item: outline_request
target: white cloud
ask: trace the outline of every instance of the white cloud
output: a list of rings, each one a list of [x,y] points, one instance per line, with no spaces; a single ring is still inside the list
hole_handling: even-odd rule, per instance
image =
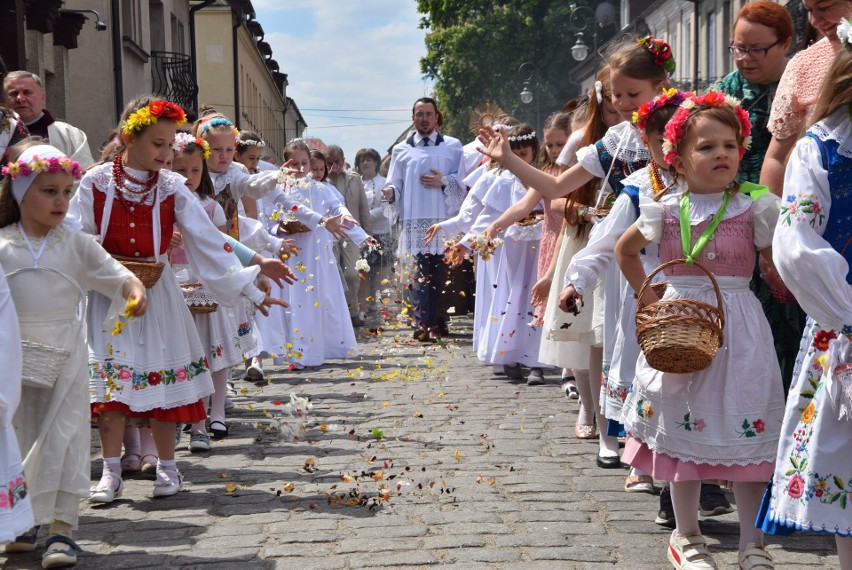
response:
[[[332,0],[290,0],[286,2],[254,0],[258,18],[267,33],[264,39],[272,45],[274,57],[288,76],[288,95],[296,101],[309,125],[306,135],[341,145],[350,160],[361,147],[374,147],[382,154],[408,124],[412,102],[430,89],[420,76],[419,61],[425,52],[424,41],[425,31],[418,28],[419,18],[414,0],[372,0],[368,2],[343,2]],[[342,111],[338,113],[324,113],[308,109],[374,110],[381,109],[399,109],[393,112]],[[293,29],[294,22],[309,22],[306,29]],[[334,125],[362,125],[333,128],[321,128]]]

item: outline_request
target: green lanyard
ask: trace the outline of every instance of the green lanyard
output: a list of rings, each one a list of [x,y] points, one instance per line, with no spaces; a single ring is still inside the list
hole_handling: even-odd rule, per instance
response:
[[[684,192],[680,200],[680,215],[679,219],[682,245],[687,264],[692,265],[695,257],[697,257],[707,244],[709,240],[721,222],[727,207],[729,199],[729,193],[725,190],[722,204],[719,210],[714,216],[712,221],[701,234],[690,252],[690,247],[692,235],[689,212],[690,208],[690,192]]]

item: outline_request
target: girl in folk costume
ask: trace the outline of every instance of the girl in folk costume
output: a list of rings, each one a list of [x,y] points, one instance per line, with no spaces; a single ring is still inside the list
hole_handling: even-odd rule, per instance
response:
[[[142,317],[148,305],[143,284],[88,236],[69,230],[62,225],[74,190],[74,182],[81,176],[80,166],[54,147],[32,140],[10,148],[10,161],[3,170],[5,176],[0,194],[0,262],[8,275],[8,282],[18,315],[22,339],[47,346],[60,348],[70,353],[63,363],[53,363],[58,369],[48,371],[28,371],[21,394],[21,402],[13,421],[27,476],[36,525],[50,524],[50,531],[43,560],[44,568],[74,564],[79,549],[70,536],[78,523],[80,498],[88,495],[90,471],[90,435],[87,376],[87,355],[83,326],[84,291],[93,290],[109,303],[114,300],[123,307],[127,299],[126,315]],[[36,549],[37,526],[6,548],[11,551],[27,551]],[[3,496],[15,500],[19,490],[5,488],[8,480],[3,479]],[[101,329],[104,313],[94,326]],[[47,359],[50,354],[42,353],[37,357]]]
[[[606,211],[622,191],[621,181],[630,174],[646,166],[650,157],[638,131],[630,121],[633,112],[662,92],[675,65],[669,44],[649,36],[636,41],[622,44],[606,59],[610,73],[611,103],[625,121],[610,128],[601,140],[577,151],[578,163],[556,177],[520,165],[509,156],[505,166],[545,196],[553,198],[568,194],[595,178],[603,178],[604,184],[591,206]],[[593,347],[590,354],[589,366],[593,397],[599,389],[599,381],[606,382],[607,374],[612,358],[618,314],[605,312],[602,303],[593,307],[598,319],[603,319],[603,348]],[[599,452],[595,463],[604,468],[620,468],[617,438],[604,432],[603,426],[599,426]],[[617,268],[613,265],[600,285],[603,297],[620,298],[624,282]],[[500,151],[500,141],[491,136],[489,152]]]
[[[634,120],[651,155],[651,160],[648,166],[635,172],[622,181],[624,190],[617,199],[609,215],[592,228],[586,246],[576,253],[562,272],[566,285],[557,298],[563,311],[576,306],[586,292],[596,290],[598,280],[606,274],[613,261],[615,245],[620,237],[638,218],[640,196],[654,200],[670,194],[680,195],[681,190],[676,177],[669,173],[662,149],[663,133],[666,124],[689,94],[672,88],[640,107],[634,115]],[[635,305],[633,289],[626,284],[618,298],[606,296],[604,300],[604,312],[617,315],[612,364],[599,394],[599,424],[611,437],[624,429],[620,424],[623,402],[632,385],[639,348],[635,340]],[[625,482],[625,491],[654,493],[653,480],[648,474],[634,468]],[[649,245],[644,251],[643,261],[646,271],[650,272],[659,265],[656,245]]]
[[[194,269],[221,304],[239,302],[244,293],[257,304],[271,305],[272,301],[252,285],[257,269],[240,269],[240,264],[180,175],[161,169],[172,150],[176,127],[186,121],[182,108],[165,101],[140,98],[126,108],[121,121],[121,146],[113,161],[89,169],[71,203],[70,213],[84,232],[98,236],[103,246],[115,257],[137,262],[134,267],[147,276],[149,310],[144,318],[116,324],[113,334],[101,326],[106,317],[115,313],[108,298],[94,294],[89,304],[89,363],[93,415],[97,417],[104,459],[103,476],[89,498],[94,502],[111,502],[123,489],[119,456],[126,417],[148,417],[159,455],[153,496],[173,495],[180,490],[181,478],[174,460],[175,422],[193,423],[205,418],[203,399],[214,391],[203,348],[178,283],[165,256],[174,227],[181,231],[183,247]]]
[[[307,176],[310,169],[310,150],[302,140],[293,140],[285,147],[284,157],[294,170],[292,176],[283,176],[281,189],[275,199],[280,202],[280,194],[297,205],[306,204],[324,216],[320,223],[325,228],[312,230],[293,218],[285,207],[272,217],[278,231],[292,237],[300,250],[299,263],[295,266],[298,282],[289,289],[291,310],[287,315],[287,330],[289,341],[284,347],[275,347],[282,355],[286,355],[294,367],[320,366],[329,358],[350,358],[358,354],[354,330],[345,310],[346,304],[342,284],[332,248],[336,237],[328,227],[333,216],[339,219],[348,212],[336,192],[326,185]],[[345,232],[359,247],[376,243],[359,226],[354,225]]]
[[[845,19],[837,30],[844,47],[830,69],[813,115],[817,121],[797,144],[787,166],[781,210],[773,243],[774,259],[781,277],[809,316],[799,355],[797,371],[787,401],[773,481],[768,492],[768,509],[764,515],[763,529],[778,535],[796,530],[834,533],[842,569],[852,569],[852,521],[847,508],[852,480],[852,396],[852,274],[852,227],[848,221],[852,215],[852,55],[852,29]]]
[[[530,298],[530,290],[535,278],[542,227],[542,206],[526,218],[512,225],[505,230],[503,244],[496,253],[498,259],[495,285],[490,307],[485,307],[488,316],[479,339],[477,353],[480,360],[492,364],[502,364],[509,378],[521,378],[521,364],[531,367],[532,384],[540,384],[543,378],[542,365],[537,358],[540,339],[540,328],[527,326],[533,309]],[[483,223],[491,224],[481,236],[489,241],[495,235],[493,221],[515,203],[525,197],[527,190],[513,174],[502,170],[482,199],[484,207],[472,229],[477,232]],[[508,139],[512,152],[530,163],[534,161],[539,149],[535,132],[529,125],[521,124],[508,130]],[[482,256],[488,255],[477,244],[482,239],[478,234],[471,247]]]
[[[535,189],[529,188],[521,200],[514,203],[496,220],[491,223],[484,234],[491,239],[502,229],[522,220],[529,215],[543,217],[541,228],[541,238],[538,251],[537,275],[540,280],[546,273],[551,263],[562,226],[566,200],[562,198],[552,201],[544,198]],[[554,163],[567,142],[571,132],[571,114],[557,114],[550,117],[546,122],[544,131],[545,145],[538,154],[542,169],[552,174],[558,174],[562,169]],[[534,309],[531,319],[531,327],[542,327],[544,310],[543,301],[544,297],[534,285],[531,289]],[[527,380],[529,385],[541,385],[544,381],[541,368],[533,368]],[[534,210],[543,203],[543,210]]]
[[[717,568],[699,531],[697,511],[702,478],[732,481],[740,523],[739,560],[740,568],[772,568],[771,558],[762,547],[763,535],[754,525],[764,488],[773,471],[784,406],[783,386],[768,324],[759,302],[749,288],[757,250],[770,262],[772,237],[778,215],[778,199],[766,190],[742,193],[736,181],[739,163],[749,143],[750,122],[735,98],[711,90],[706,95],[687,97],[665,128],[664,157],[686,181],[680,199],[640,200],[640,216],[618,242],[614,253],[630,285],[638,292],[646,276],[639,252],[652,243],[659,243],[660,263],[685,259],[665,269],[667,285],[663,299],[692,299],[716,306],[717,296],[707,275],[695,264],[699,262],[713,274],[720,289],[724,315],[723,344],[706,369],[688,374],[663,373],[650,367],[643,354],[638,360],[632,392],[626,396],[622,417],[628,436],[623,460],[661,480],[670,482],[676,528],[669,541],[668,558],[676,568]],[[640,301],[647,306],[660,300],[649,286]]]
[[[5,164],[8,160],[8,148],[30,136],[24,124],[13,111],[8,109],[0,104],[0,163]]]
[[[214,311],[194,314],[193,319],[207,359],[215,391],[211,397],[210,414],[210,430],[216,439],[227,437],[228,429],[225,423],[225,401],[229,368],[242,363],[242,355],[253,347],[254,341],[250,332],[251,325],[246,308],[217,307]],[[186,178],[186,187],[195,194],[210,219],[221,232],[225,230],[225,215],[218,203],[212,200],[213,188],[207,172],[206,160],[210,151],[207,142],[190,134],[178,132],[172,145],[175,154],[173,170]],[[188,304],[202,307],[217,303],[201,283],[189,263],[183,248],[179,246],[171,251],[171,262],[186,295]],[[209,451],[211,446],[204,418],[191,426],[189,447],[190,451]],[[267,278],[260,276],[259,283],[268,285]],[[246,248],[249,259],[255,256],[254,252]],[[235,249],[243,246],[237,242],[230,243]]]

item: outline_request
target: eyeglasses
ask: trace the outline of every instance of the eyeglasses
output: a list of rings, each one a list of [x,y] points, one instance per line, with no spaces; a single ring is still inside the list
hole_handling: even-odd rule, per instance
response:
[[[730,52],[735,58],[739,59],[749,55],[754,59],[758,60],[765,58],[769,50],[779,44],[781,41],[780,39],[766,47],[758,47],[746,48],[742,46],[731,44],[728,48]]]

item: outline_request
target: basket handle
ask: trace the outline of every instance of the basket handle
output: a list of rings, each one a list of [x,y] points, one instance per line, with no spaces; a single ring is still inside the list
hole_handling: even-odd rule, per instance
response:
[[[686,259],[682,258],[669,261],[659,266],[650,273],[644,281],[637,296],[637,312],[645,306],[642,300],[646,288],[650,286],[652,280],[658,273],[671,266],[683,264],[687,264]],[[724,326],[724,316],[723,303],[720,289],[716,280],[712,273],[701,263],[697,261],[693,261],[694,266],[700,268],[709,278],[713,287],[717,302],[717,307],[720,313],[722,326]]]
[[[86,294],[77,282],[67,275],[59,271],[49,267],[25,267],[13,271],[5,275],[6,279],[26,272],[41,271],[49,272],[60,276],[73,286],[78,292],[80,296],[78,303],[76,319],[81,321],[84,310],[84,301],[86,297]]]

